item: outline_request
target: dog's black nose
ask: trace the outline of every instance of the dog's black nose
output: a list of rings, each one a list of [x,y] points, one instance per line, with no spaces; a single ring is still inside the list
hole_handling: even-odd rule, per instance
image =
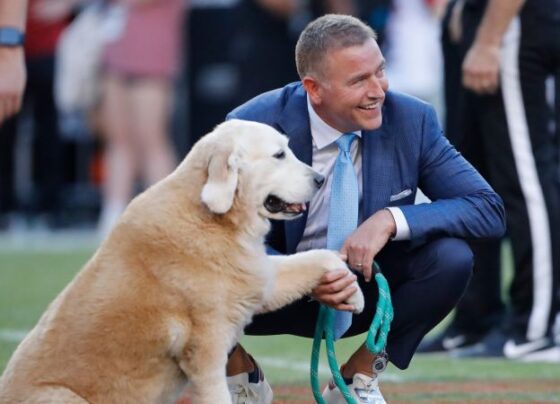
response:
[[[314,181],[318,189],[319,188],[323,185],[323,184],[325,180],[325,177],[322,175],[318,173],[315,173],[314,176]]]

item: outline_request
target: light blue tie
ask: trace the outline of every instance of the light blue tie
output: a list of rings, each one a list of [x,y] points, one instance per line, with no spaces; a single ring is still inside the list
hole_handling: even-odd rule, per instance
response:
[[[339,148],[339,153],[335,163],[332,183],[331,185],[329,214],[327,238],[327,248],[331,250],[339,251],[343,245],[347,237],[356,229],[358,222],[359,196],[358,181],[354,168],[350,152],[351,145],[357,136],[355,133],[345,133],[336,142]],[[338,340],[349,328],[352,321],[352,313],[345,311],[337,311],[335,316],[334,325],[334,338]]]

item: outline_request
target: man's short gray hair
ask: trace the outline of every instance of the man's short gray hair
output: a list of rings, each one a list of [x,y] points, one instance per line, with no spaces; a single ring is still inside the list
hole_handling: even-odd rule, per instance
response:
[[[295,53],[297,70],[301,80],[310,73],[321,74],[319,66],[324,56],[329,50],[338,49],[359,45],[363,45],[369,38],[376,40],[377,36],[373,29],[358,19],[349,15],[327,14],[309,23],[301,34],[296,45]]]

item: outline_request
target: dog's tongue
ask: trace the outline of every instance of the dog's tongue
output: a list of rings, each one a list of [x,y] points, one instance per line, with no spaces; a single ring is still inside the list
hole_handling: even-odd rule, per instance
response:
[[[301,203],[293,203],[291,204],[287,204],[286,207],[286,211],[292,212],[296,212],[298,213],[306,210],[306,205]]]

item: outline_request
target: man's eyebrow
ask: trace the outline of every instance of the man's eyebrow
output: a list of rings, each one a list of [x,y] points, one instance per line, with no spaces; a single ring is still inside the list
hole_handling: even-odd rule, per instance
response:
[[[353,82],[358,81],[361,79],[367,79],[370,74],[371,73],[360,73],[353,76],[351,76],[348,81],[349,83]],[[384,69],[386,65],[386,62],[384,58],[379,64],[375,70],[377,72],[380,70]]]
[[[369,75],[370,77],[370,73],[360,73],[350,77],[349,82],[351,82],[358,81],[362,79],[366,79]]]

